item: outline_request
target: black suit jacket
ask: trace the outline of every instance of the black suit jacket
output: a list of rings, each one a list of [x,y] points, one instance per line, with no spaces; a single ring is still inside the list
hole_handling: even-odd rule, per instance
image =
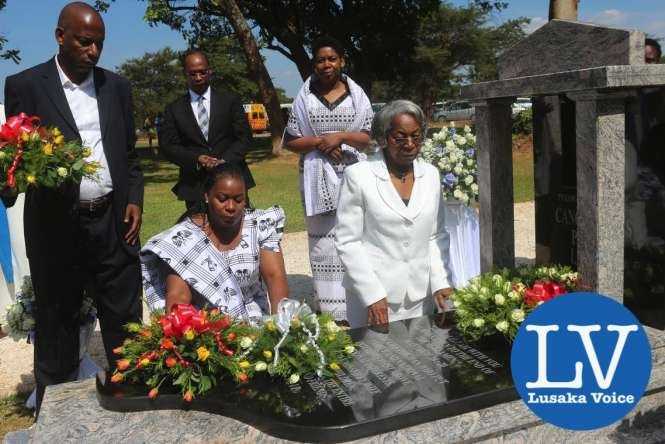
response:
[[[133,109],[130,84],[126,79],[102,68],[94,68],[94,78],[104,150],[113,184],[113,209],[119,234],[123,238],[126,227],[123,221],[125,209],[128,203],[143,205],[143,178],[135,148],[135,132],[132,113]],[[27,257],[44,259],[49,257],[56,261],[63,252],[73,251],[77,240],[77,209],[79,186],[69,186],[64,189],[31,188],[27,191],[24,218]],[[66,98],[59,76],[55,60],[50,60],[7,78],[5,84],[5,112],[8,117],[22,112],[40,117],[42,126],[56,126],[61,130],[66,140],[80,139],[76,124]],[[128,251],[138,254],[138,244],[131,246],[123,242]]]
[[[158,131],[160,148],[167,159],[180,167],[179,179],[173,190],[180,200],[197,201],[203,199],[203,184],[206,173],[204,169],[200,168],[197,159],[201,155],[207,155],[237,163],[243,168],[247,187],[252,188],[255,184],[245,161],[245,156],[253,137],[239,97],[233,93],[211,89],[209,140],[205,140],[192,109],[189,91],[166,107],[161,125]]]

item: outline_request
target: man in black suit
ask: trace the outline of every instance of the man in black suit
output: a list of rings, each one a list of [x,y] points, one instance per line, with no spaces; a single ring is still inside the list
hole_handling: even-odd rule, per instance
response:
[[[212,73],[206,56],[201,50],[190,50],[183,57],[183,66],[189,88],[187,93],[167,106],[158,133],[160,147],[166,158],[180,167],[179,179],[173,190],[180,200],[185,200],[188,210],[202,202],[203,198],[203,187],[206,171],[223,162],[235,162],[241,165],[249,188],[254,186],[253,178],[245,162],[245,155],[251,142],[252,136],[239,96],[230,92],[214,89],[209,85]]]
[[[80,186],[65,186],[60,189],[32,188],[27,192],[24,217],[26,246],[36,301],[35,377],[37,384],[37,412],[40,408],[45,386],[74,379],[79,361],[79,334],[81,301],[86,292],[96,300],[105,350],[109,363],[113,368],[116,358],[112,350],[122,344],[126,336],[123,327],[127,322],[140,320],[142,312],[138,236],[142,218],[143,177],[134,147],[135,139],[130,86],[127,80],[111,72],[95,67],[101,53],[105,35],[104,23],[99,13],[86,3],[74,2],[64,7],[60,14],[55,34],[59,49],[57,57],[6,79],[5,92],[7,115],[15,115],[21,112],[40,117],[42,125],[59,127],[66,140],[78,139],[93,152],[88,159],[100,162],[97,180],[84,179]],[[3,190],[3,199],[7,200],[8,190]]]

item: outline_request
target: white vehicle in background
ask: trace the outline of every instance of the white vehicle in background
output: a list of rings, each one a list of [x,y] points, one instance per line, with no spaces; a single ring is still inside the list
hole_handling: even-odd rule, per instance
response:
[[[521,112],[526,110],[530,110],[532,107],[532,103],[530,98],[524,98],[518,97],[512,105],[512,116],[515,116]]]

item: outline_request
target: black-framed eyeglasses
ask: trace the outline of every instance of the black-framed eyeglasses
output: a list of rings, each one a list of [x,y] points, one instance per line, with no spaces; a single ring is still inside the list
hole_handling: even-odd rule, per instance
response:
[[[395,143],[401,146],[406,146],[409,142],[410,141],[415,145],[419,145],[421,144],[423,140],[422,135],[415,135],[404,137],[397,137],[391,134],[389,134],[391,138],[395,141]]]

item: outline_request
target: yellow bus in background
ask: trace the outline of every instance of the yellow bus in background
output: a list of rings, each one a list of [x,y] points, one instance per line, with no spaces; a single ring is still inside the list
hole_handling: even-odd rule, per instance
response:
[[[263,132],[268,130],[268,120],[266,111],[264,105],[259,103],[253,103],[249,104],[244,104],[243,107],[248,120],[248,122],[253,132]]]

